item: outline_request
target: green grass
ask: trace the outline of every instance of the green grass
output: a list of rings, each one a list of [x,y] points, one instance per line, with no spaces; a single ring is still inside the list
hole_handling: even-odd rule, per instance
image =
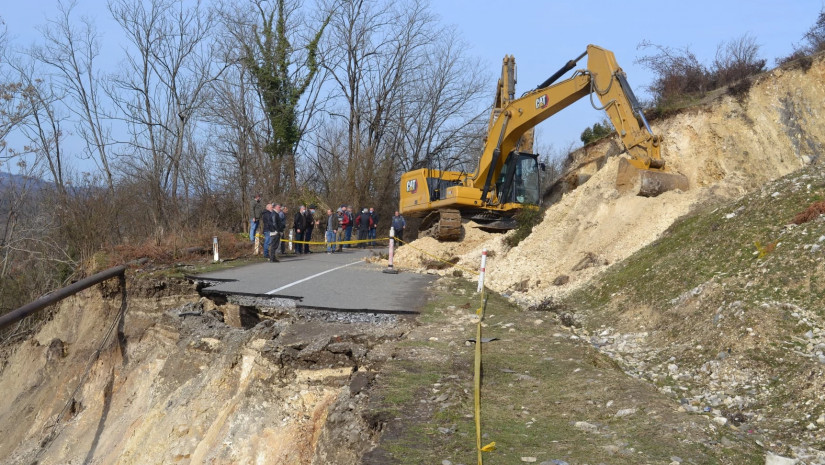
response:
[[[614,361],[585,344],[570,339],[566,329],[553,323],[551,315],[545,312],[525,312],[497,294],[489,294],[483,337],[495,337],[499,340],[483,345],[483,372],[481,398],[482,445],[495,441],[497,450],[483,454],[487,463],[523,463],[520,457],[536,457],[538,463],[558,458],[572,464],[601,462],[614,464],[667,463],[672,455],[695,458],[700,463],[740,464],[759,463],[761,456],[753,444],[734,437],[735,450],[706,448],[700,441],[685,441],[686,433],[706,435],[701,429],[692,431],[692,423],[708,421],[674,412],[673,400],[660,395],[651,385],[627,377]],[[475,336],[476,326],[465,317],[462,325],[456,325],[457,314],[473,315],[479,299],[473,292],[475,283],[445,277],[419,319],[421,325],[396,347],[398,357],[385,365],[373,391],[374,408],[383,409],[384,416],[392,419],[379,447],[391,463],[411,464],[451,462],[457,464],[476,463],[476,435],[473,413],[473,369],[474,347],[463,342]],[[635,407],[638,413],[622,418],[614,417],[617,409]],[[586,422],[595,426],[593,432],[576,422]],[[661,423],[647,420],[649,415],[659,416]]]

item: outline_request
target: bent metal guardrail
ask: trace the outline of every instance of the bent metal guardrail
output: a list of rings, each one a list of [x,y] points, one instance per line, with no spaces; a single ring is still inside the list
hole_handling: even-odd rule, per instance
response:
[[[0,330],[24,318],[29,315],[61,300],[71,296],[87,288],[95,285],[99,283],[118,276],[125,277],[126,266],[120,265],[103,271],[78,281],[70,285],[43,296],[36,300],[14,310],[4,315],[0,316]]]

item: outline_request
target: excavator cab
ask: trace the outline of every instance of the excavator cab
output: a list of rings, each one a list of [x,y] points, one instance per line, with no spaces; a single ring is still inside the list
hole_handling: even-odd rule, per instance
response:
[[[517,152],[511,152],[502,168],[496,187],[500,204],[509,203],[515,203],[527,205],[537,205],[541,202],[540,189],[540,166],[538,162],[538,156],[534,154]]]

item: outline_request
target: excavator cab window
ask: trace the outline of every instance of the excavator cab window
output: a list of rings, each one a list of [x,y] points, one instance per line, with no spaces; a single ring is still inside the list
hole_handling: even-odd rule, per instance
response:
[[[499,194],[499,203],[539,204],[540,198],[540,185],[539,166],[536,154],[513,152],[507,159],[501,171],[499,179],[496,185],[496,189]]]

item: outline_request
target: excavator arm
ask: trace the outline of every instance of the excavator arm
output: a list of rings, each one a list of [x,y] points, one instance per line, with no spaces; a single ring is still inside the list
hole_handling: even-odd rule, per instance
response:
[[[683,190],[687,188],[687,179],[683,176],[667,172],[664,161],[660,156],[661,137],[653,134],[629,85],[612,52],[594,45],[589,45],[586,52],[566,65],[537,88],[517,99],[513,99],[501,109],[500,113],[490,125],[484,150],[475,172],[467,178],[466,185],[481,190],[481,201],[487,204],[495,204],[497,200],[491,192],[491,186],[500,173],[509,155],[517,150],[520,138],[535,126],[583,97],[590,95],[594,107],[605,110],[630,158],[621,165],[617,186],[621,189],[629,184],[638,189],[640,195],[653,196],[665,191],[678,188]],[[555,80],[571,69],[585,54],[588,58],[586,69],[575,71],[571,78],[554,84]],[[641,178],[639,185],[634,184],[633,178]]]

